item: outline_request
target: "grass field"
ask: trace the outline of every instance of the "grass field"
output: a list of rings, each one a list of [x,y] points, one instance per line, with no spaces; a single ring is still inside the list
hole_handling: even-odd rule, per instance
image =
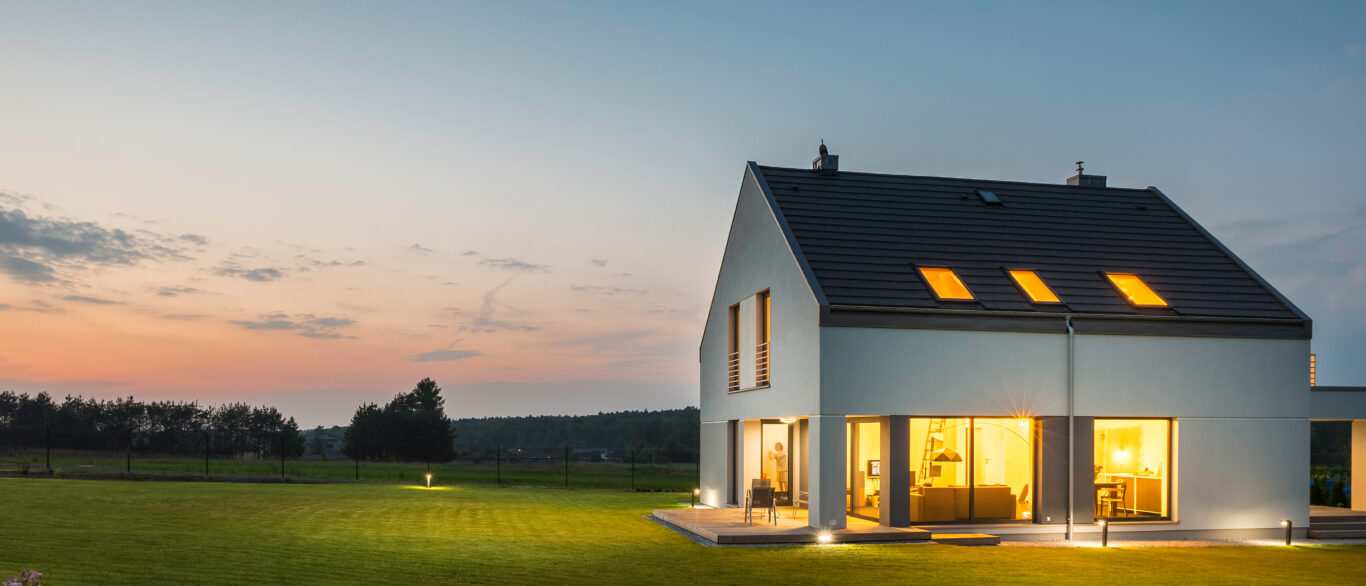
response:
[[[571,459],[568,469],[569,488],[589,488],[687,491],[696,486],[696,464],[635,464],[634,475],[628,463],[578,461]],[[58,476],[107,475],[120,473],[131,466],[133,477],[202,477],[205,469],[204,458],[133,455],[130,461],[122,454],[53,450],[51,463]],[[432,464],[430,469],[437,481],[448,484],[474,484],[564,487],[566,470],[562,459],[534,460],[505,460],[500,464],[486,459],[479,461],[458,461]],[[352,460],[292,460],[285,461],[284,472],[287,479],[354,479],[390,482],[409,482],[422,479],[429,468],[422,462],[361,462],[358,467]],[[280,477],[281,465],[280,460],[261,460],[213,458],[208,463],[210,476]],[[46,454],[38,452],[0,454],[0,470],[13,470],[16,462],[22,460],[30,462],[34,473],[45,472]]]
[[[20,564],[46,572],[45,584],[279,584],[610,583],[852,583],[971,582],[1348,583],[1366,583],[1366,546],[1158,548],[962,547],[920,544],[759,547],[704,547],[645,518],[649,511],[687,499],[686,494],[481,487],[441,487],[431,490],[396,484],[334,484],[312,485],[0,478],[0,576],[16,573]]]

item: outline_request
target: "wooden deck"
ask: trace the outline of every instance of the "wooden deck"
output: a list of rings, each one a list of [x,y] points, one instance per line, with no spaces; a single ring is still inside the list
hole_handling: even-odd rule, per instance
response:
[[[808,521],[804,511],[798,511],[794,517],[791,509],[782,509],[776,525],[765,520],[761,514],[756,514],[753,526],[744,523],[744,510],[737,508],[699,508],[695,509],[665,509],[653,511],[653,515],[659,520],[690,532],[718,544],[749,544],[818,543],[819,531],[807,526]],[[906,541],[930,541],[931,533],[923,529],[885,527],[871,521],[848,517],[846,528],[830,532],[833,543]]]

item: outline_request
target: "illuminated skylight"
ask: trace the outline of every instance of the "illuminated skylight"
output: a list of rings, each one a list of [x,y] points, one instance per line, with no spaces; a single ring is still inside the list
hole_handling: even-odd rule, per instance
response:
[[[919,267],[923,277],[937,297],[942,300],[973,300],[974,296],[952,269],[945,268]]]
[[[1012,270],[1007,271],[1017,284],[1034,303],[1060,303],[1060,299],[1043,281],[1033,270]]]
[[[1141,278],[1134,274],[1114,273],[1106,273],[1107,278],[1127,297],[1133,305],[1143,307],[1162,307],[1169,306],[1167,302],[1150,288]]]

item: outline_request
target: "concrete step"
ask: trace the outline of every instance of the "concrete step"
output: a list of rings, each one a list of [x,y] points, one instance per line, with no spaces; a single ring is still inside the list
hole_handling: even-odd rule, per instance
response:
[[[1343,530],[1366,529],[1366,520],[1359,519],[1354,521],[1340,521],[1330,522],[1316,521],[1311,523],[1309,529],[1339,529]]]
[[[951,545],[973,546],[982,545],[999,545],[1000,541],[1000,536],[977,533],[945,534],[940,533],[935,533],[931,536],[931,540],[936,543]]]
[[[1358,529],[1326,529],[1310,528],[1307,532],[1307,537],[1311,539],[1351,539],[1366,538],[1366,528]]]
[[[1310,516],[1310,525],[1317,525],[1321,523],[1335,523],[1350,522],[1361,523],[1366,522],[1366,515],[1338,515],[1316,516]]]

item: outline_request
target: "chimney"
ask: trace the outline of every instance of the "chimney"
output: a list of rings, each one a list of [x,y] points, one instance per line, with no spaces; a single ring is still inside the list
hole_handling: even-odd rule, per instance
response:
[[[1093,187],[1106,187],[1107,180],[1106,176],[1083,174],[1083,161],[1077,161],[1077,174],[1067,179],[1066,183],[1070,186]]]
[[[827,148],[822,139],[818,150],[819,154],[812,162],[812,169],[823,175],[832,175],[837,174],[839,155],[830,155]]]

